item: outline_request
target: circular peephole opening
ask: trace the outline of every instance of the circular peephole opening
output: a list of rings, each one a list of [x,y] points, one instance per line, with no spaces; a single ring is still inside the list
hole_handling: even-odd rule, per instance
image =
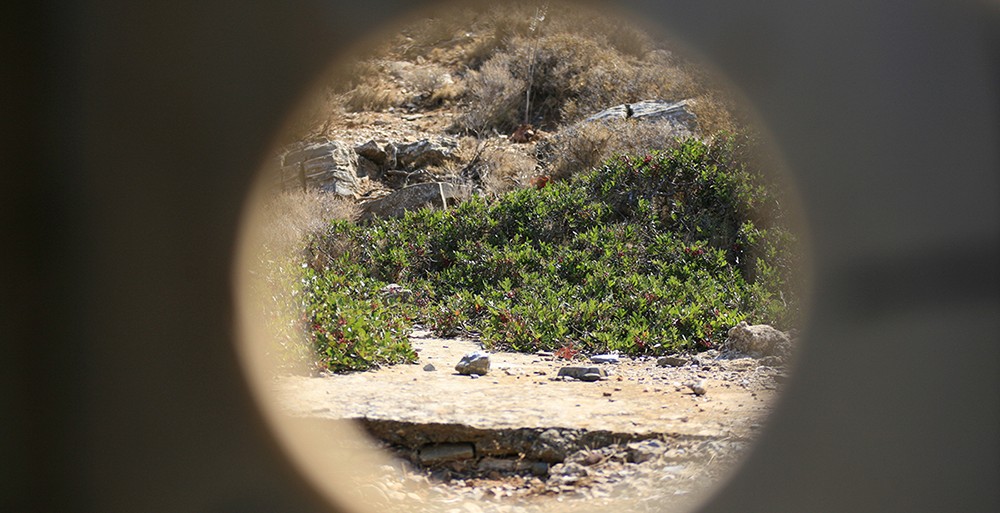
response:
[[[413,17],[334,65],[281,134],[261,174],[245,220],[238,269],[242,353],[256,395],[275,432],[309,481],[350,511],[486,511],[687,510],[734,468],[760,431],[787,375],[795,334],[803,321],[805,261],[796,199],[778,158],[745,102],[671,42],[624,19],[568,4],[542,1],[471,10],[453,5]]]

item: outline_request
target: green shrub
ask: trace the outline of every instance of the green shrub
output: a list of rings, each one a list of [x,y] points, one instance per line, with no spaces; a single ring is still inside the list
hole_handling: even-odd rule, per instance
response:
[[[587,352],[615,351],[635,355],[710,348],[724,340],[728,328],[745,319],[787,327],[796,314],[788,280],[796,261],[789,256],[794,239],[779,222],[781,213],[765,206],[774,204],[765,181],[742,160],[740,140],[733,138],[710,144],[690,139],[671,151],[613,158],[597,169],[542,188],[515,190],[492,202],[477,197],[449,211],[423,210],[361,228],[344,221],[335,223],[311,244],[314,253],[333,246],[327,266],[309,272],[306,282],[311,336],[328,367],[342,369],[406,360],[405,334],[410,322],[420,322],[441,335],[478,332],[489,349],[524,351],[570,349]],[[391,281],[414,291],[407,299],[388,300],[377,292]],[[342,327],[351,322],[354,345]],[[388,352],[376,350],[379,343],[392,348]]]
[[[383,365],[416,361],[416,356],[407,339],[412,326],[414,309],[399,296],[383,292],[384,284],[366,277],[356,268],[343,267],[337,272],[316,273],[309,269],[304,273],[303,318],[310,339],[322,366],[334,371],[365,370]]]

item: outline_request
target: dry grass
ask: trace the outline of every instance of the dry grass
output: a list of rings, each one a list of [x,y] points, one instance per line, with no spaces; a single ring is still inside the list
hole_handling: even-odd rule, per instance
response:
[[[694,99],[692,110],[698,117],[699,135],[709,137],[718,132],[737,132],[744,121],[733,114],[736,102],[719,90],[703,70],[689,63],[633,24],[602,12],[556,2],[544,2],[550,5],[544,20],[539,21],[539,2],[515,1],[483,10],[463,9],[452,6],[427,13],[429,17],[400,30],[397,34],[341,68],[343,79],[327,88],[332,92],[301,125],[330,125],[341,112],[382,111],[399,106],[428,110],[447,105],[458,113],[450,130],[473,135],[482,140],[509,133],[525,120],[526,93],[530,90],[529,122],[552,133],[610,106],[650,99],[669,100]],[[563,137],[571,154],[547,159],[558,173],[591,165],[596,159],[626,147],[622,134],[603,134],[596,128]],[[653,133],[640,133],[633,145],[646,146]]]
[[[314,190],[302,191],[288,191],[270,194],[256,206],[254,235],[258,245],[249,264],[251,271],[248,284],[259,302],[264,321],[272,334],[265,349],[274,359],[279,371],[300,373],[313,366],[316,357],[314,348],[303,336],[301,296],[297,294],[301,288],[301,265],[323,263],[308,246],[313,236],[322,233],[331,219],[354,219],[358,208],[351,202],[330,194]]]
[[[506,63],[495,60],[490,60],[484,64],[479,71],[470,71],[467,80],[467,96],[470,106],[458,122],[461,127],[480,136],[487,136],[490,130],[510,130],[519,123],[526,82],[522,79],[514,77]]]
[[[612,105],[648,99],[678,100],[697,96],[701,88],[692,75],[668,51],[656,49],[655,43],[648,35],[623,23],[577,10],[553,8],[535,33],[522,29],[510,19],[511,14],[492,13],[495,31],[509,33],[501,43],[495,35],[482,44],[493,51],[478,70],[470,72],[467,79],[468,113],[458,121],[461,128],[477,133],[491,131],[508,132],[524,120],[526,92],[531,87],[531,103],[528,119],[535,125],[550,128],[562,123],[573,122]],[[530,20],[534,11],[522,11],[519,15]]]
[[[445,85],[434,90],[430,96],[430,104],[434,106],[453,101],[463,97],[466,91],[465,86],[463,82],[456,82],[454,83]]]
[[[553,177],[562,179],[593,168],[614,155],[623,153],[640,154],[674,147],[677,143],[674,129],[667,123],[638,122],[624,119],[604,123],[598,122],[581,124],[565,130],[551,140],[546,153],[550,154],[549,172]]]
[[[403,58],[412,60],[421,57],[427,57],[432,51],[449,46],[468,28],[468,24],[473,15],[472,10],[452,9],[441,9],[427,13],[428,17],[403,29],[397,42],[398,55]]]
[[[358,85],[344,95],[344,108],[352,112],[375,111],[383,111],[391,107],[399,106],[404,100],[404,95],[391,83],[382,79],[378,79]]]
[[[535,144],[514,144],[501,137],[494,137],[487,139],[478,139],[474,137],[462,137],[456,154],[458,158],[449,168],[442,170],[440,174],[455,177],[461,175],[478,183],[485,194],[499,194],[521,187],[532,177],[538,174],[538,162],[534,155],[535,151]]]
[[[336,195],[311,189],[304,191],[286,191],[278,193],[265,200],[261,206],[261,224],[258,228],[264,242],[266,253],[275,256],[289,256],[293,258],[304,250],[305,241],[313,234],[321,232],[332,219],[356,219],[359,213],[357,205],[352,201],[344,199]]]
[[[411,102],[430,107],[437,106],[447,101],[455,100],[463,95],[465,91],[463,80],[457,79],[449,69],[439,64],[432,62],[417,65],[406,61],[393,61],[387,64],[389,72],[396,80],[398,84]]]
[[[733,113],[732,100],[725,98],[720,92],[708,91],[695,98],[691,105],[691,110],[697,118],[700,134],[707,136],[720,133],[737,133],[741,124]]]
[[[531,146],[515,146],[506,144],[488,147],[483,153],[482,157],[485,172],[482,179],[483,187],[486,192],[500,194],[518,188],[536,174],[537,163],[536,159],[524,151]]]
[[[539,21],[538,2],[513,2],[484,11],[456,9],[442,10],[400,31],[397,36],[345,67],[348,78],[339,85],[344,108],[349,111],[382,110],[408,102],[431,108],[446,102],[461,101],[465,113],[457,121],[456,128],[486,137],[494,132],[507,133],[525,120],[526,93],[531,89],[531,107],[528,113],[529,122],[547,128],[575,121],[611,105],[648,99],[677,100],[702,96],[700,77],[646,33],[620,19],[552,1],[544,20]]]

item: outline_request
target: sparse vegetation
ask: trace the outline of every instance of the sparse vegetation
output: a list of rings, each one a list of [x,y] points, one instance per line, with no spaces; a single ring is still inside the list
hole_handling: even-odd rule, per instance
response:
[[[550,154],[549,175],[559,178],[568,178],[580,170],[591,169],[616,154],[641,154],[654,149],[665,150],[676,146],[675,129],[669,123],[636,123],[625,120],[616,120],[603,123],[590,123],[577,126],[561,131],[552,138],[544,150]]]
[[[531,107],[527,122],[543,127],[552,127],[563,123],[574,122],[607,106],[649,98],[679,100],[697,95],[696,86],[681,70],[653,59],[644,60],[620,53],[605,40],[578,29],[572,32],[561,32],[532,37],[511,38],[502,52],[495,53],[477,70],[471,70],[467,78],[469,110],[459,121],[460,127],[482,133],[491,130],[508,133],[524,120],[525,96],[530,83],[531,89]]]
[[[340,85],[341,101],[347,111],[383,111],[392,107],[453,105],[460,113],[450,129],[486,138],[496,133],[508,134],[521,123],[529,123],[547,130],[578,121],[606,107],[646,99],[680,100],[693,99],[704,135],[739,129],[733,100],[713,85],[703,72],[639,29],[618,19],[574,6],[552,1],[543,15],[536,2],[518,2],[480,11],[451,8],[402,30],[399,35],[344,67],[349,78]]]
[[[495,146],[485,148],[482,158],[486,174],[483,180],[486,189],[498,193],[504,193],[516,188],[524,181],[537,174],[535,159],[515,150],[508,148]]]
[[[356,87],[347,93],[345,100],[345,107],[350,111],[356,112],[361,111],[380,111],[396,105],[402,102],[402,95],[384,81],[380,80],[376,80],[372,82],[360,84]]]

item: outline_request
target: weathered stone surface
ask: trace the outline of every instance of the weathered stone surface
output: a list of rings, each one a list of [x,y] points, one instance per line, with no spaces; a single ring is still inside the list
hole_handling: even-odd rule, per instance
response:
[[[488,373],[490,368],[490,363],[489,354],[482,352],[476,352],[465,355],[456,365],[455,370],[462,375],[484,375]]]
[[[480,471],[518,472],[532,470],[537,462],[523,459],[495,458],[487,457],[480,460],[477,467]]]
[[[570,484],[575,483],[589,474],[588,468],[578,463],[570,462],[568,463],[562,463],[552,466],[549,472],[550,476],[550,480],[554,480],[560,484]]]
[[[516,455],[530,461],[553,463],[562,462],[571,454],[589,447],[602,447],[639,441],[650,438],[648,434],[557,428],[533,428],[483,429],[460,424],[418,424],[365,418],[359,420],[365,430],[375,438],[414,451],[431,446],[453,444],[472,444],[477,458],[491,457],[503,459]]]
[[[550,464],[545,462],[534,462],[531,466],[531,473],[536,476],[545,476],[549,473]]]
[[[691,362],[686,358],[681,357],[677,356],[664,356],[657,359],[657,365],[661,367],[681,367],[686,365]]]
[[[669,102],[657,100],[645,100],[637,103],[618,105],[597,113],[587,118],[584,122],[591,122],[618,119],[632,119],[653,122],[667,122],[689,132],[694,132],[697,128],[697,117],[690,109],[692,100],[683,100],[676,102]]]
[[[317,187],[342,196],[355,197],[359,185],[357,173],[358,160],[355,151],[347,145],[338,141],[326,141],[301,143],[290,146],[281,157],[281,166],[280,181],[283,188],[288,189],[303,187]]]
[[[388,144],[383,147],[378,144],[375,140],[370,140],[365,143],[354,148],[355,152],[360,156],[379,166],[385,166],[390,163],[390,159],[395,152],[394,146]]]
[[[422,448],[418,451],[418,459],[421,464],[426,465],[432,465],[452,461],[473,459],[475,455],[474,445],[470,443],[444,443],[428,445]]]
[[[729,330],[727,339],[724,348],[749,355],[757,358],[766,356],[781,355],[785,354],[790,350],[791,342],[786,334],[768,325],[750,325],[743,321]]]
[[[627,460],[631,463],[642,463],[656,458],[662,455],[667,451],[668,447],[666,443],[660,440],[653,439],[627,443]]]
[[[406,211],[415,210],[424,207],[443,208],[468,199],[471,195],[472,190],[470,186],[441,182],[432,182],[413,185],[401,189],[386,196],[363,204],[360,219],[364,221],[378,218],[401,217]]]
[[[413,169],[422,167],[440,165],[451,159],[455,158],[455,153],[458,148],[457,140],[447,137],[437,137],[420,140],[412,143],[395,144],[397,164],[405,168]]]
[[[366,158],[359,156],[356,173],[359,178],[363,178],[366,177],[370,179],[377,179],[382,176],[382,171],[381,167]]]
[[[606,379],[607,375],[606,371],[600,367],[592,366],[568,366],[560,369],[558,373],[558,377],[568,377],[584,381],[598,381],[602,379]]]
[[[338,141],[326,140],[324,141],[304,142],[293,144],[286,148],[281,158],[283,166],[288,166],[296,164],[300,162],[306,162],[328,157],[332,154],[343,153],[345,146]]]
[[[427,372],[436,371],[436,367],[432,364],[426,364],[423,368],[424,371],[429,371]]]
[[[394,170],[404,174],[430,166],[437,166],[457,157],[458,141],[452,137],[439,136],[408,143],[386,143],[381,145],[373,139],[353,147],[341,141],[329,140],[297,143],[289,146],[277,157],[278,181],[282,189],[310,187],[318,188],[344,196],[357,197],[360,178],[377,179]],[[452,198],[450,192],[446,191],[446,198]]]
[[[720,439],[634,438],[578,441],[562,461],[544,463],[518,449],[492,454],[483,453],[476,442],[474,459],[443,461],[447,474],[442,474],[431,465],[421,474],[403,466],[381,465],[377,475],[360,483],[366,499],[400,501],[409,498],[416,503],[440,505],[442,511],[465,513],[483,513],[488,508],[470,507],[466,504],[487,504],[491,512],[561,511],[584,508],[611,495],[647,490],[650,506],[675,505],[682,498],[717,480],[751,444],[726,437]],[[538,507],[541,496],[530,499],[536,507],[524,507],[516,503],[502,508],[503,503],[485,499],[492,495],[499,498],[521,496],[524,492],[558,496],[557,507]],[[451,477],[448,489],[435,484],[432,498],[409,491],[431,483],[426,471]],[[397,454],[410,458],[421,468],[417,450],[407,446],[397,449]],[[527,478],[528,471],[539,479]],[[413,510],[403,507],[400,512]],[[379,504],[383,509],[392,506]]]
[[[477,468],[481,471],[488,471],[511,472],[515,470],[517,461],[510,459],[503,459],[487,457],[479,461]]]
[[[594,355],[590,357],[590,362],[598,364],[616,364],[620,362],[618,354],[602,354],[600,355]]]
[[[550,463],[556,463],[564,461],[571,449],[570,443],[566,438],[563,433],[556,429],[548,429],[539,434],[536,441],[531,446],[533,455],[542,461]]]

